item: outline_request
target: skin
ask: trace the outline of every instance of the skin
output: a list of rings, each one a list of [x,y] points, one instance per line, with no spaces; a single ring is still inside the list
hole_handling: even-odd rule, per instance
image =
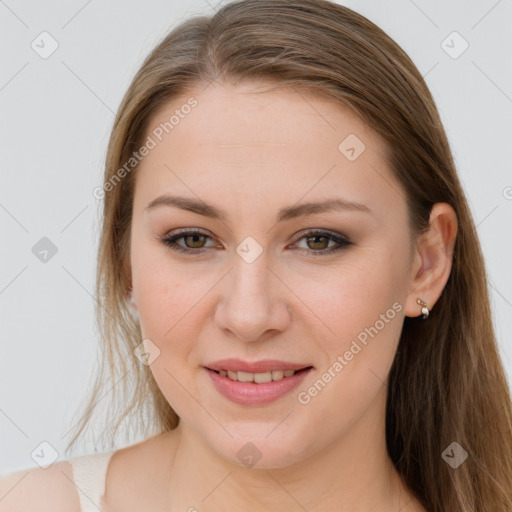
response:
[[[453,208],[441,202],[432,208],[430,231],[418,237],[410,231],[404,191],[386,164],[384,141],[348,109],[321,96],[289,90],[265,91],[263,82],[234,85],[215,82],[204,90],[197,89],[163,106],[151,121],[146,137],[193,95],[199,103],[141,162],[136,177],[128,273],[143,333],[161,352],[150,367],[159,387],[181,419],[178,429],[115,452],[108,473],[105,510],[215,511],[222,510],[255,511],[424,511],[403,485],[385,450],[385,408],[388,376],[405,316],[420,316],[419,296],[433,309],[449,277],[457,223]],[[263,407],[234,404],[216,391],[203,365],[228,356],[247,360],[280,359],[315,366],[298,389]],[[297,394],[311,387],[351,345],[364,328],[374,325],[395,303],[400,309],[307,405],[299,402]],[[334,197],[365,204],[371,212],[353,210],[331,211],[275,223],[279,208]],[[224,222],[166,205],[144,210],[151,201],[165,193],[203,200],[227,212]],[[176,253],[159,240],[181,228],[198,228],[207,238],[176,240],[184,248],[206,247],[200,256]],[[353,244],[326,256],[317,255],[338,243],[310,235],[294,241],[293,236],[305,229],[327,230],[347,236]],[[351,133],[365,143],[365,150],[354,162],[347,159],[337,147]],[[250,235],[264,250],[254,262],[248,264],[235,250]],[[246,467],[236,454],[248,442],[255,444],[262,456],[254,467]]]
[[[131,235],[130,276],[144,338],[148,338],[162,351],[150,368],[166,399],[181,418],[180,427],[168,437],[168,470],[157,503],[175,511],[194,506],[201,510],[221,510],[226,502],[234,510],[301,510],[300,503],[306,510],[400,510],[412,497],[403,489],[385,450],[384,423],[387,376],[394,357],[404,317],[421,314],[415,299],[422,297],[432,308],[447,281],[456,227],[455,212],[446,204],[435,205],[430,234],[417,240],[410,231],[404,193],[385,164],[385,143],[350,111],[325,98],[283,90],[265,92],[262,84],[214,84],[193,94],[199,105],[143,160],[137,174]],[[229,356],[250,360],[276,358],[315,366],[299,389],[272,403],[258,407],[234,404],[216,391],[202,365]],[[307,390],[337,359],[364,328],[373,324],[396,302],[403,308],[309,404],[298,403],[296,391]],[[275,224],[276,212],[283,207],[337,196],[366,205],[371,211],[333,211]],[[165,205],[146,211],[148,203],[163,193],[198,198],[227,212],[224,222]],[[293,235],[306,228],[325,229],[348,236],[353,244],[327,256],[312,254],[338,244],[324,240],[292,240]],[[207,247],[200,256],[177,254],[159,240],[183,227],[199,229],[211,238],[180,238],[177,243],[188,248]],[[349,161],[337,148],[351,132],[364,142],[366,149],[355,161]],[[236,247],[249,235],[264,249],[259,258],[249,264],[237,254]],[[251,441],[263,456],[251,469],[241,464],[236,452]],[[152,121],[147,135],[187,101],[189,94],[166,105]]]

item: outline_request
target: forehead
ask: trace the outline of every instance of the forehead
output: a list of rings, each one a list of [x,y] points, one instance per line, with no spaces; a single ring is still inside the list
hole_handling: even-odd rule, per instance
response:
[[[361,202],[379,197],[383,207],[396,205],[398,185],[387,166],[385,142],[346,106],[326,96],[287,88],[269,90],[266,82],[234,85],[214,82],[204,90],[195,89],[163,105],[149,123],[144,139],[151,137],[155,145],[137,168],[137,193],[149,200],[159,193],[171,191],[184,195],[212,198],[212,193],[217,199],[217,204],[228,203],[240,207],[235,196],[248,207],[257,208],[256,202],[248,203],[248,198],[256,195],[266,200],[265,206],[271,207],[272,196],[281,204],[284,195],[286,201],[317,198],[335,192],[348,199]]]
[[[213,82],[205,88],[196,88],[163,104],[150,121],[147,135],[160,128],[162,134],[156,138],[179,139],[181,134],[198,147],[213,146],[219,150],[236,149],[242,145],[245,149],[256,146],[263,146],[267,148],[289,146],[298,154],[310,151],[313,146],[338,150],[339,137],[352,133],[371,144],[373,150],[384,150],[384,143],[349,107],[329,96],[316,91],[307,91],[261,82],[243,82],[237,85],[226,83]],[[320,140],[313,136],[323,134],[324,138]],[[193,99],[195,106],[189,107]]]

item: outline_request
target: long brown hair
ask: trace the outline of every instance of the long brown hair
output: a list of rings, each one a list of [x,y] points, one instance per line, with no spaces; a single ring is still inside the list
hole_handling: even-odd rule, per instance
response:
[[[90,422],[96,405],[108,393],[111,405],[108,414],[111,444],[121,425],[146,435],[176,428],[179,420],[154,381],[151,372],[132,353],[141,342],[140,326],[129,313],[127,298],[130,286],[126,271],[129,258],[130,229],[136,165],[127,170],[125,165],[142,144],[150,119],[165,102],[216,79],[227,81],[265,81],[299,90],[322,93],[352,109],[388,142],[389,164],[404,189],[409,208],[412,230],[418,233],[427,228],[433,203],[448,202],[457,213],[458,229],[450,277],[427,323],[406,317],[390,376],[386,416],[386,436],[389,455],[406,484],[428,511],[505,512],[512,511],[512,417],[510,393],[498,351],[492,321],[484,263],[475,228],[456,170],[447,138],[436,107],[425,81],[407,54],[380,28],[351,9],[323,0],[241,0],[227,4],[214,15],[191,18],[172,30],[147,57],[124,96],[113,127],[106,159],[102,228],[99,246],[97,281],[97,316],[103,355],[85,412],[68,447],[73,446]],[[451,468],[441,455],[455,441],[470,455],[457,469]]]

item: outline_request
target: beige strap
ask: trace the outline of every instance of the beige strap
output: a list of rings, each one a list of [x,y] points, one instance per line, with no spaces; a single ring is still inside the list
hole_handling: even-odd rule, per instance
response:
[[[99,453],[71,458],[67,460],[71,464],[73,471],[73,479],[79,495],[81,509],[80,512],[97,512],[102,510],[102,505],[101,500],[105,491],[106,480],[106,476],[110,459],[114,451],[110,451],[103,453]]]

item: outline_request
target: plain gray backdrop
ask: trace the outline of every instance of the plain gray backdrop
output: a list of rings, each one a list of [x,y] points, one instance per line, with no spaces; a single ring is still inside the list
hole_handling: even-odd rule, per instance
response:
[[[62,459],[73,416],[91,381],[99,339],[93,321],[95,259],[97,250],[99,201],[91,193],[101,182],[105,152],[114,114],[130,81],[145,56],[170,29],[193,13],[211,14],[217,5],[206,0],[88,1],[0,0],[0,146],[1,150],[0,221],[1,228],[0,303],[2,338],[0,364],[0,474],[37,466],[30,454],[43,442],[51,443]],[[501,352],[509,378],[512,374],[512,241],[512,179],[510,151],[512,144],[512,4],[511,0],[451,1],[400,0],[388,1],[340,1],[376,23],[401,45],[424,75],[438,106],[476,223],[487,264],[494,319]]]

